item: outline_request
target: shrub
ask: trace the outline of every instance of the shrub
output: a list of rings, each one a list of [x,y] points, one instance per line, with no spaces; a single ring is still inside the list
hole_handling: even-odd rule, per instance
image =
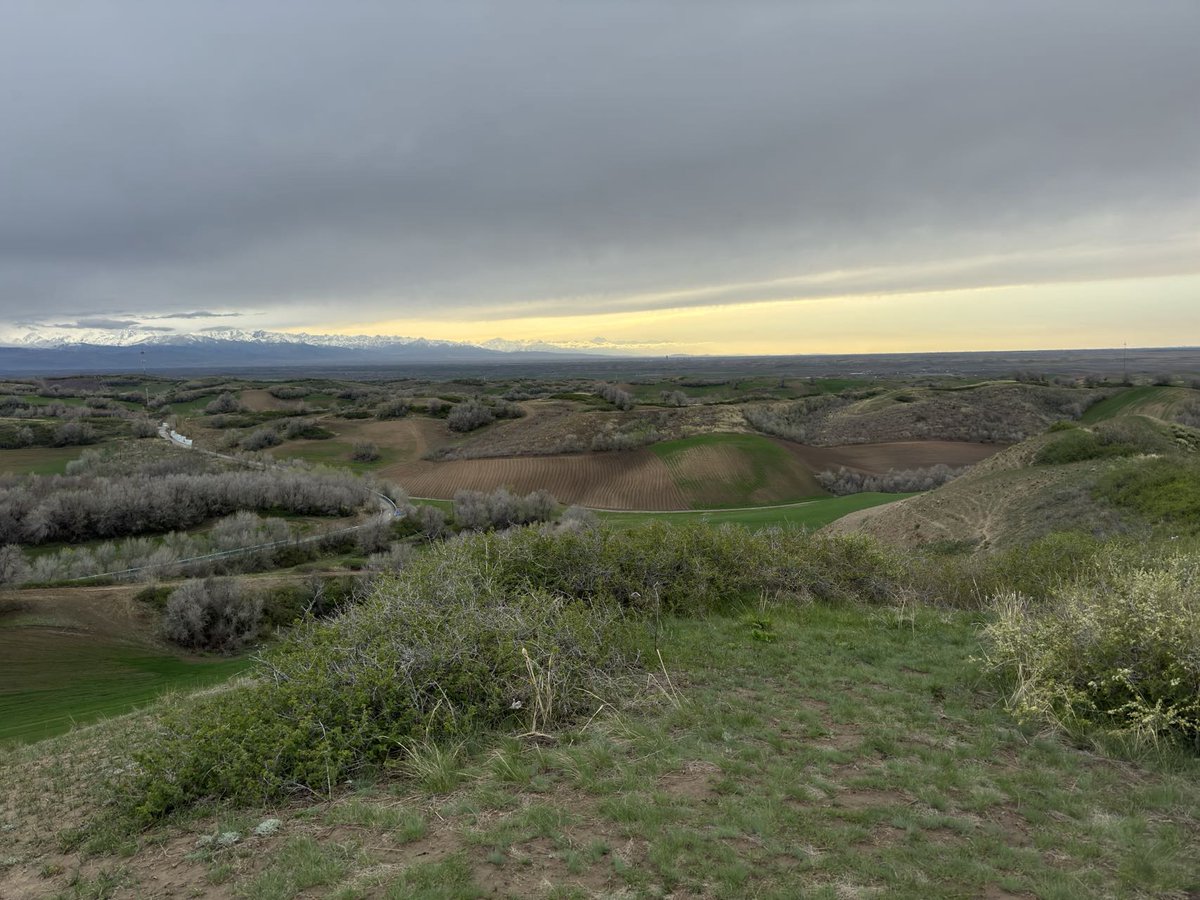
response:
[[[97,439],[96,431],[90,424],[78,422],[66,422],[56,429],[52,442],[53,446],[66,446],[83,445],[94,443]]]
[[[985,601],[992,596],[1003,593],[1015,593],[1036,600],[1050,596],[1067,584],[1093,570],[1103,554],[1111,558],[1129,556],[1130,547],[1115,541],[1105,542],[1090,534],[1077,531],[1052,533],[1028,544],[986,557],[970,579]]]
[[[591,529],[599,526],[599,519],[595,512],[588,508],[572,505],[563,511],[558,521],[560,527],[579,529]]]
[[[596,452],[633,450],[665,439],[664,435],[652,424],[641,421],[633,421],[618,427],[609,427],[593,436],[591,443],[591,449]]]
[[[1075,428],[1058,433],[1038,451],[1034,458],[1036,464],[1063,464],[1087,460],[1116,458],[1156,452],[1168,452],[1175,449],[1172,441],[1154,427],[1136,420],[1118,421],[1098,425],[1093,429]]]
[[[406,417],[409,413],[411,408],[407,399],[397,398],[384,401],[376,407],[374,413],[375,417],[382,420],[400,418]]]
[[[413,561],[416,552],[410,544],[394,543],[387,550],[374,553],[369,556],[367,562],[367,570],[374,572],[394,574],[406,569]]]
[[[132,420],[130,424],[130,429],[133,437],[141,439],[154,437],[158,434],[158,429],[154,422],[147,418],[143,417],[137,417]]]
[[[30,569],[23,552],[19,546],[14,544],[9,544],[0,547],[0,585],[16,585],[24,582],[29,577]]]
[[[511,494],[506,488],[499,488],[490,493],[467,490],[457,491],[454,498],[454,522],[461,528],[478,530],[547,521],[553,517],[558,505],[554,497],[545,490],[534,491],[523,497]]]
[[[908,470],[889,470],[886,474],[876,475],[858,472],[841,467],[836,471],[819,472],[816,477],[821,486],[834,495],[844,495],[862,492],[877,492],[892,493],[925,491],[934,489],[962,475],[969,467],[952,468],[942,463],[931,467]]]
[[[759,405],[749,405],[742,408],[743,415],[749,424],[759,431],[802,443],[811,438],[816,426],[823,417],[848,402],[844,399],[830,395],[818,395],[783,404]]]
[[[223,392],[218,398],[212,401],[205,406],[204,411],[206,415],[213,415],[238,412],[242,410],[242,406],[234,394],[227,392]]]
[[[1182,738],[1200,750],[1200,578],[1196,558],[1179,557],[1150,568],[1114,564],[1062,587],[1041,603],[1032,603],[1016,593],[997,598],[998,619],[986,629],[989,662],[1011,683],[1010,707],[1024,720],[1052,720],[1068,727],[1083,723],[1139,739]]]
[[[479,729],[517,727],[525,731],[546,731],[596,709],[597,699],[610,694],[610,683],[635,665],[648,635],[638,616],[672,610],[698,613],[762,591],[830,598],[887,599],[895,589],[898,564],[868,539],[816,538],[799,531],[748,532],[744,529],[657,525],[626,531],[591,529],[549,531],[533,528],[470,535],[432,546],[412,558],[398,576],[381,578],[368,598],[327,622],[303,622],[261,659],[256,679],[169,706],[156,723],[127,778],[126,808],[145,821],[205,798],[255,804],[273,802],[292,792],[323,793],[382,764],[402,760],[415,741],[461,740]]]
[[[495,422],[495,416],[488,407],[476,400],[469,400],[455,406],[450,412],[447,418],[447,425],[451,430],[461,432],[471,431]]]
[[[439,539],[445,536],[449,530],[446,524],[446,514],[442,509],[426,504],[422,504],[411,508],[406,517],[415,522],[420,532],[426,537],[431,540]]]
[[[353,444],[351,456],[353,460],[361,462],[371,462],[380,459],[381,455],[379,449],[376,444],[368,441],[358,441]]]
[[[195,580],[186,582],[171,593],[164,611],[162,627],[164,636],[169,640],[185,648],[229,653],[239,649],[258,635],[262,612],[262,601],[256,596],[244,594],[236,580],[208,578],[202,581]]]
[[[314,420],[305,418],[287,420],[283,427],[283,437],[288,440],[298,439],[323,440],[335,437],[333,432],[317,424]]]
[[[288,400],[301,399],[309,395],[310,391],[307,387],[297,385],[283,384],[281,385],[273,385],[267,388],[268,392],[277,399]]]
[[[483,728],[514,726],[525,730],[546,730],[581,714],[591,714],[608,680],[625,672],[637,656],[636,630],[616,609],[590,608],[551,593],[511,593],[487,576],[488,561],[470,550],[433,548],[402,577],[382,580],[371,597],[329,622],[302,624],[263,659],[257,680],[169,708],[139,754],[127,797],[134,814],[148,820],[203,798],[262,804],[298,791],[325,793],[349,778],[391,760],[402,759],[415,741],[460,738]]]
[[[1095,489],[1096,496],[1117,506],[1130,509],[1151,520],[1193,530],[1200,527],[1200,460],[1185,458],[1160,458],[1127,463],[1107,473],[1098,480]]]
[[[601,383],[596,385],[595,390],[599,396],[621,410],[631,410],[635,404],[635,399],[631,394],[612,384]]]
[[[1196,400],[1192,400],[1180,406],[1175,412],[1173,416],[1174,421],[1192,428],[1200,429],[1200,401]]]
[[[798,530],[749,532],[739,528],[656,523],[636,529],[514,529],[471,536],[468,541],[493,561],[492,575],[516,590],[546,590],[594,603],[613,603],[639,609],[650,603],[685,613],[703,613],[746,594],[770,593],[837,601],[852,599],[879,601],[889,599],[900,589],[902,570],[897,560],[872,540],[857,536],[815,537]]]
[[[257,429],[241,439],[237,445],[242,449],[248,451],[257,451],[276,446],[282,443],[282,438],[274,428],[264,427]]]

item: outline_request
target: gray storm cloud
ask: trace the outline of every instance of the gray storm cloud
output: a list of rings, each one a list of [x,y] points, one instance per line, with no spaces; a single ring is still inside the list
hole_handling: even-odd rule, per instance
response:
[[[1191,0],[1147,3],[557,2],[129,3],[3,3],[0,61],[0,315],[7,319],[96,315],[197,317],[252,308],[304,326],[293,311],[344,300],[362,320],[423,314],[578,313],[798,296],[1195,272],[1200,231],[1200,5]]]

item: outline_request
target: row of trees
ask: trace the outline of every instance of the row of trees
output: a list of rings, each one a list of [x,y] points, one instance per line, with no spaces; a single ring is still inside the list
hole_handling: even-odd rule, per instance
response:
[[[962,475],[969,467],[952,468],[943,463],[930,467],[907,470],[890,470],[884,474],[868,474],[840,467],[835,471],[825,471],[817,474],[817,480],[826,490],[835,495],[844,495],[865,492],[902,493],[932,490]]]
[[[352,474],[335,472],[305,472],[273,468],[268,470],[169,475],[151,481],[142,476],[58,476],[0,481],[0,543],[37,544],[56,541],[80,541],[191,528],[207,520],[242,510],[277,510],[304,515],[345,516],[374,501],[370,489]]]
[[[632,409],[636,402],[633,395],[613,384],[605,383],[600,383],[595,386],[595,392],[602,398],[622,410]]]
[[[591,449],[598,452],[609,451],[626,451],[662,441],[666,438],[654,425],[638,422],[629,427],[607,429],[594,435],[591,442]]]
[[[832,395],[818,395],[783,404],[763,405],[756,404],[743,407],[743,416],[756,430],[800,443],[806,443],[814,437],[816,423],[832,412],[849,404],[848,400]]]
[[[135,537],[78,547],[70,547],[29,558],[18,544],[0,546],[0,585],[45,584],[88,578],[111,573],[127,573],[121,578],[141,581],[180,577],[205,577],[217,574],[246,573],[296,565],[332,552],[368,555],[389,549],[392,534],[390,521],[381,518],[349,530],[337,528],[321,536],[296,537],[283,519],[263,518],[245,510],[217,522],[213,529],[200,533],[172,532],[159,537]],[[213,555],[242,550],[228,555]]]
[[[538,490],[523,496],[516,495],[501,487],[489,493],[470,490],[461,490],[455,493],[453,511],[455,523],[462,529],[481,530],[548,521],[553,518],[558,506],[554,497],[546,490]]]

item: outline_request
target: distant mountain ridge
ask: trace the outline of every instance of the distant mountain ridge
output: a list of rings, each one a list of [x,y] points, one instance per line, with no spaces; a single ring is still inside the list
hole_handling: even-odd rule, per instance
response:
[[[504,340],[496,338],[479,345],[467,342],[392,335],[355,335],[296,333],[230,328],[212,328],[190,333],[161,333],[145,327],[133,327],[120,329],[41,326],[32,326],[6,340],[0,340],[0,345],[45,349],[79,346],[127,347],[211,345],[222,342],[273,345],[289,344],[357,349],[376,349],[400,346],[459,348],[464,347],[503,352],[586,352],[586,348],[578,346],[564,347],[542,342]]]
[[[577,359],[600,354],[613,355],[614,349],[564,348],[538,342],[490,341],[484,346],[463,342],[400,336],[326,335],[220,328],[191,333],[162,333],[143,328],[108,329],[37,326],[10,335],[0,348],[0,372],[16,374],[90,371],[133,371],[144,365],[152,370],[273,366],[383,365],[408,363],[447,363]]]

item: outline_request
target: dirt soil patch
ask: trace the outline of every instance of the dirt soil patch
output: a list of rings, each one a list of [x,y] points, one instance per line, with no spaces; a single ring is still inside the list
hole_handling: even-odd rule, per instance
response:
[[[239,401],[248,409],[255,412],[282,410],[296,410],[299,405],[298,401],[289,401],[279,399],[266,390],[256,389],[258,390],[244,390],[240,392]]]
[[[928,441],[910,441],[818,447],[788,443],[789,449],[815,471],[824,471],[841,467],[868,474],[884,474],[890,470],[903,470],[929,467],[942,464],[952,467],[974,465],[1005,448],[1000,444],[932,440]]]
[[[434,462],[423,460],[393,465],[379,470],[380,475],[398,484],[413,496],[452,499],[456,491],[463,489],[490,491],[503,486],[521,494],[545,488],[563,503],[608,509],[680,510],[689,508],[686,498],[676,485],[667,466],[656,456],[645,449],[636,451],[556,456],[491,458]]]

